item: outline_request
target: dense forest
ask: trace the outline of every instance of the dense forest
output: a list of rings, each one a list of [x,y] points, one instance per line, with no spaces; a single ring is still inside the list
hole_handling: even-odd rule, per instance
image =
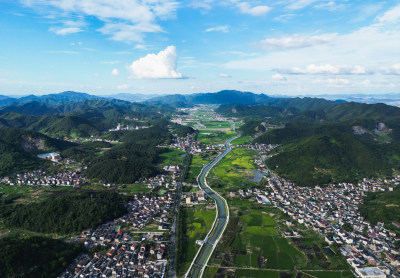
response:
[[[76,244],[69,244],[62,241],[38,236],[31,237],[6,237],[0,239],[0,277],[7,278],[12,278],[16,277],[25,278],[45,278],[56,277],[64,271],[67,267],[75,258],[78,254],[84,251],[84,247]]]
[[[279,174],[303,186],[322,185],[333,182],[356,182],[362,178],[366,177],[387,176],[393,175],[392,168],[400,169],[400,146],[397,144],[382,145],[366,143],[358,139],[353,135],[334,131],[328,133],[297,140],[278,148],[275,155],[271,158],[267,160],[267,165]]]
[[[114,147],[95,158],[89,165],[85,173],[90,178],[97,179],[109,182],[124,183],[133,183],[139,179],[148,177],[157,174],[159,170],[154,166],[158,160],[161,153],[167,150],[164,148],[157,148],[158,145],[169,142],[171,135],[167,127],[167,121],[160,121],[152,127],[136,131],[117,132],[120,135],[119,140],[123,141],[124,143]]]
[[[44,233],[58,233],[65,234],[75,232],[80,232],[87,228],[94,228],[105,222],[119,217],[126,213],[123,198],[118,194],[114,192],[89,192],[85,192],[65,195],[47,199],[38,203],[34,203],[25,205],[10,205],[1,207],[0,215],[5,225],[9,227],[15,227],[27,230]]]
[[[0,128],[0,175],[2,176],[11,174],[23,170],[30,170],[48,166],[52,163],[37,158],[36,154],[45,152],[54,151],[58,152],[74,146],[75,144],[68,142],[51,138],[38,132],[29,131],[12,128]]]

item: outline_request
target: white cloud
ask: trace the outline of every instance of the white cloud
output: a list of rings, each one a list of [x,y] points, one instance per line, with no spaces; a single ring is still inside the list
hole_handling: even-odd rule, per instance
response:
[[[379,72],[381,67],[387,67],[393,64],[393,57],[400,57],[400,23],[394,24],[386,22],[387,19],[393,17],[385,16],[389,13],[387,12],[376,18],[376,23],[363,27],[351,32],[343,34],[337,34],[328,42],[300,48],[287,48],[280,51],[270,51],[265,54],[256,56],[251,58],[245,58],[233,60],[223,66],[228,69],[237,69],[257,71],[262,71],[276,69],[289,69],[298,68],[300,72],[305,71],[306,67],[312,64],[317,65],[360,65],[359,69],[350,70],[350,73],[357,74],[362,74],[364,70],[369,73],[375,72]],[[320,36],[327,36],[330,34],[321,34]],[[276,41],[280,40],[279,36]],[[394,10],[395,7],[389,10]],[[287,35],[289,37],[294,35]]]
[[[287,6],[288,9],[295,10],[302,9],[320,0],[291,0]]]
[[[310,64],[306,68],[302,69],[298,67],[294,67],[289,69],[277,69],[275,70],[281,73],[292,74],[316,74],[339,75],[350,75],[352,74],[357,75],[370,74],[370,72],[361,66],[350,66],[346,65],[340,66],[335,66],[328,64],[320,65]]]
[[[314,83],[321,84],[321,83],[326,84],[329,86],[340,87],[345,86],[350,84],[350,80],[342,78],[329,78],[327,79],[319,79],[314,81]]]
[[[174,79],[183,78],[182,74],[177,72],[176,70],[177,54],[175,46],[168,46],[165,50],[161,51],[157,54],[149,54],[135,61],[129,66],[127,68],[130,72],[133,78],[143,79],[147,78],[158,79],[162,79],[169,78]]]
[[[111,72],[112,75],[114,76],[118,76],[119,74],[119,70],[116,68],[114,68]]]
[[[84,31],[80,28],[76,27],[56,28],[53,27],[49,29],[49,30],[59,35],[64,35],[76,33]]]
[[[130,88],[131,87],[127,84],[121,84],[123,85],[119,85],[118,84],[117,89],[121,90],[125,90]]]
[[[271,77],[273,79],[271,80],[278,81],[286,81],[287,79],[286,77],[281,74],[276,74]]]
[[[333,34],[314,35],[316,36],[303,35],[297,34],[280,38],[269,38],[261,41],[259,44],[262,48],[269,49],[281,49],[300,48],[313,46],[327,43],[333,40],[338,34],[332,33]]]
[[[400,75],[400,62],[399,64],[395,64],[391,66],[387,67],[382,67],[381,70],[382,73],[388,75]]]
[[[229,78],[232,76],[229,74],[223,73],[221,73],[217,75],[220,77],[225,78]]]
[[[226,25],[224,26],[218,26],[209,28],[204,31],[206,32],[223,32],[225,33],[229,31],[229,27]]]
[[[178,2],[171,0],[124,0],[120,1],[110,0],[53,0],[49,1],[37,0],[20,0],[27,6],[35,8],[41,8],[42,12],[55,18],[61,17],[61,21],[72,16],[87,17],[95,17],[104,23],[103,27],[98,30],[104,34],[110,35],[112,39],[127,42],[136,41],[141,42],[145,33],[161,32],[163,30],[157,22],[159,20],[163,20],[174,17],[178,6]],[[76,31],[80,31],[78,26],[64,26],[64,27],[52,30],[61,34],[67,34]]]
[[[81,20],[75,21],[70,20],[64,21],[62,24],[64,25],[61,27],[53,27],[49,28],[49,31],[56,33],[58,35],[66,35],[81,32],[83,31],[83,27],[86,25],[84,21],[80,19]]]
[[[262,16],[268,13],[272,8],[268,6],[262,5],[251,7],[249,3],[245,2],[237,2],[236,5],[237,8],[239,8],[240,12],[244,14],[248,14],[254,16]]]
[[[192,0],[189,5],[190,7],[195,8],[199,8],[207,10],[210,10],[212,7],[212,3],[213,5],[214,0]]]
[[[398,23],[400,20],[400,4],[397,5],[388,10],[382,15],[377,18],[379,22],[383,23],[388,24]]]

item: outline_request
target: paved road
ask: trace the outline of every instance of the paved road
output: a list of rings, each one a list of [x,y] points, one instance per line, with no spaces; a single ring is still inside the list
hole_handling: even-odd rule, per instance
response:
[[[201,277],[209,259],[211,255],[222,235],[225,228],[228,223],[229,219],[229,209],[225,200],[218,194],[209,187],[206,181],[206,178],[211,168],[217,164],[223,157],[231,151],[230,143],[235,139],[241,136],[239,135],[228,140],[225,144],[225,151],[220,155],[213,161],[203,169],[200,175],[199,179],[199,183],[202,189],[212,198],[216,201],[217,207],[218,218],[214,224],[212,231],[207,236],[195,257],[185,277]]]
[[[181,196],[181,192],[182,184],[189,159],[193,141],[193,138],[192,138],[186,151],[186,154],[182,170],[181,169],[181,174],[180,179],[177,186],[177,192],[175,201],[174,212],[173,224],[171,228],[171,232],[170,253],[170,260],[168,272],[168,276],[166,277],[170,277],[172,278],[176,277],[176,250],[177,232],[177,228],[178,218],[177,220]]]

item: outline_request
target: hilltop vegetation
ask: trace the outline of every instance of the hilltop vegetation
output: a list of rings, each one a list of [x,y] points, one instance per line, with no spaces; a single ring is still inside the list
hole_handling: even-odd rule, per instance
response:
[[[367,220],[374,224],[380,221],[386,224],[390,224],[394,221],[400,223],[400,187],[396,187],[393,192],[368,192],[364,199],[364,203],[359,208],[361,215]]]
[[[355,182],[364,177],[389,176],[392,174],[392,168],[398,169],[400,166],[400,147],[398,144],[384,145],[374,145],[360,141],[354,135],[337,132],[331,132],[314,136],[294,141],[277,149],[275,155],[267,161],[267,165],[279,174],[303,186],[321,185],[333,182]]]
[[[0,112],[0,127],[9,127],[20,128],[37,131],[56,137],[70,136],[75,137],[88,137],[92,135],[99,135],[104,131],[108,129],[113,128],[119,123],[126,125],[137,125],[136,120],[154,120],[170,114],[174,109],[168,106],[152,105],[148,105],[117,100],[107,100],[99,98],[94,99],[90,98],[85,100],[68,103],[69,102],[44,102],[37,100],[30,102],[23,102],[13,103],[3,108]]]
[[[85,173],[89,178],[97,179],[109,182],[126,183],[132,183],[141,178],[145,178],[157,174],[159,170],[155,167],[161,153],[167,150],[164,148],[157,148],[158,145],[169,141],[171,136],[168,130],[166,121],[161,121],[153,127],[136,131],[128,131],[120,133],[121,137],[119,139],[125,143],[115,146],[94,159],[88,167]]]
[[[114,192],[83,192],[46,199],[38,203],[34,203],[26,205],[5,205],[1,207],[0,215],[3,219],[4,223],[7,227],[14,227],[36,232],[45,233],[58,233],[65,234],[73,232],[80,232],[87,228],[94,228],[105,222],[122,216],[126,211],[122,197],[118,194]]]
[[[32,277],[41,278],[56,277],[61,274],[77,255],[85,250],[83,246],[75,244],[68,244],[61,240],[50,239],[44,237],[35,236],[31,237],[8,237],[0,239],[0,277],[8,278],[19,277]]]
[[[23,170],[30,170],[45,166],[50,164],[50,162],[41,160],[35,154],[52,151],[60,151],[65,150],[70,147],[75,146],[75,144],[51,138],[38,132],[27,131],[18,129],[4,128],[0,130],[0,175],[8,175]]]

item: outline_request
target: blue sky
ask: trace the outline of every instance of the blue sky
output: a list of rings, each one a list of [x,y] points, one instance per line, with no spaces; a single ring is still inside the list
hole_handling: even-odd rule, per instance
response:
[[[275,1],[205,0],[182,1],[160,0],[0,0],[0,94],[11,95],[32,93],[37,94],[53,93],[70,90],[99,94],[128,93],[178,93],[213,92],[224,89],[234,89],[274,95],[298,95],[355,93],[400,93],[400,5],[398,1],[302,0]]]

